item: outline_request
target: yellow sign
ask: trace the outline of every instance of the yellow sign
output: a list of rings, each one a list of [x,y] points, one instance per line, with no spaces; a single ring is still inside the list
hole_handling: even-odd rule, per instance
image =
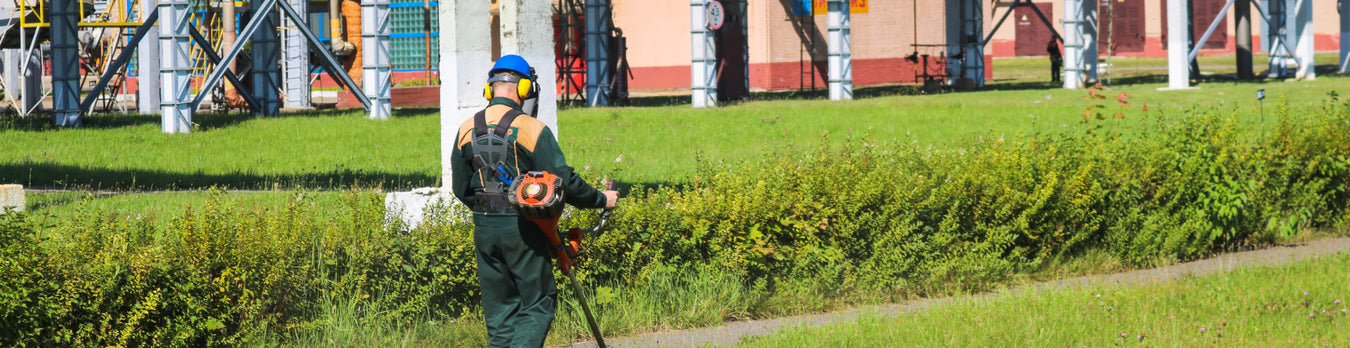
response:
[[[850,0],[850,13],[855,14],[863,14],[868,13],[869,4],[870,0]]]
[[[868,13],[869,5],[870,0],[849,0],[850,4],[850,14],[863,14]],[[828,14],[827,0],[812,0],[812,8],[813,14],[820,15]]]

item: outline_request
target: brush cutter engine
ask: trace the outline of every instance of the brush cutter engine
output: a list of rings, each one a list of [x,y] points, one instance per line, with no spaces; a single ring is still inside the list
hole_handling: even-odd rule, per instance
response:
[[[559,217],[564,207],[564,195],[562,179],[551,173],[539,171],[530,171],[515,180],[507,192],[510,203],[516,208],[519,215],[532,219],[555,219]]]

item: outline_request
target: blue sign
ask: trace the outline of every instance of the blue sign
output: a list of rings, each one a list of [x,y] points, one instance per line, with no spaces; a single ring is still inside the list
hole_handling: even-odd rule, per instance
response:
[[[792,0],[792,11],[794,16],[807,16],[812,15],[812,0]]]

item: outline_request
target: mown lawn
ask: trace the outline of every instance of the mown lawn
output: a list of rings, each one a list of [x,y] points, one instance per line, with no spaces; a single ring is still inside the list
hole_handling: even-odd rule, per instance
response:
[[[1140,285],[1098,284],[971,297],[937,305],[930,309],[896,316],[864,314],[859,321],[810,329],[794,328],[748,342],[747,347],[785,347],[826,346],[830,347],[949,346],[984,347],[1011,346],[1034,347],[1065,346],[1231,346],[1254,347],[1293,346],[1350,346],[1350,273],[1346,272],[1350,254],[1343,253],[1288,265],[1251,268],[1160,283]]]
[[[1333,75],[1306,82],[1207,83],[1192,91],[1156,91],[1161,84],[1126,85],[1107,92],[1104,101],[1085,100],[1088,92],[1059,89],[1028,89],[1034,85],[994,84],[987,91],[930,95],[894,95],[904,88],[859,89],[860,100],[845,102],[822,100],[807,92],[804,99],[781,100],[794,94],[765,96],[766,100],[746,102],[709,109],[692,109],[685,105],[563,110],[560,116],[560,141],[572,164],[594,178],[605,176],[632,183],[685,183],[696,171],[698,160],[735,162],[790,145],[822,140],[840,143],[865,137],[938,146],[961,146],[981,137],[1001,137],[1076,129],[1085,108],[1100,104],[1105,115],[1137,118],[1145,112],[1177,113],[1194,107],[1224,109],[1241,121],[1258,127],[1274,121],[1261,116],[1286,98],[1292,111],[1326,103],[1327,94],[1350,80]],[[221,187],[254,189],[378,187],[404,189],[439,185],[439,118],[435,109],[400,110],[388,121],[368,120],[358,112],[313,112],[259,120],[245,116],[198,115],[195,133],[179,135],[160,134],[157,116],[92,116],[84,129],[54,129],[41,120],[0,120],[0,180],[29,186],[86,189],[152,189]],[[1254,100],[1257,89],[1265,89],[1269,97],[1263,105]],[[1129,107],[1115,101],[1124,92]]]

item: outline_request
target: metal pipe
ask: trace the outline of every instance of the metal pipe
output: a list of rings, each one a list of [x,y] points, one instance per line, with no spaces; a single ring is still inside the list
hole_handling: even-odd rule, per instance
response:
[[[424,0],[423,14],[424,46],[424,63],[425,75],[427,86],[434,85],[432,76],[431,61],[431,11],[430,0]]]
[[[1236,50],[1237,72],[1238,78],[1246,80],[1254,77],[1252,66],[1253,66],[1252,49],[1251,4],[1251,0],[1236,0],[1234,11],[1236,22]]]
[[[341,0],[329,0],[330,26],[330,45],[333,53],[339,56],[347,56],[355,52],[355,48],[353,44],[344,40],[342,20],[343,16],[341,12]]]
[[[222,18],[221,39],[220,43],[221,47],[231,47],[237,39],[236,33],[237,27],[236,16],[236,10],[234,0],[221,0],[221,14]],[[236,66],[234,61],[230,61],[226,67],[231,73],[236,72]]]

